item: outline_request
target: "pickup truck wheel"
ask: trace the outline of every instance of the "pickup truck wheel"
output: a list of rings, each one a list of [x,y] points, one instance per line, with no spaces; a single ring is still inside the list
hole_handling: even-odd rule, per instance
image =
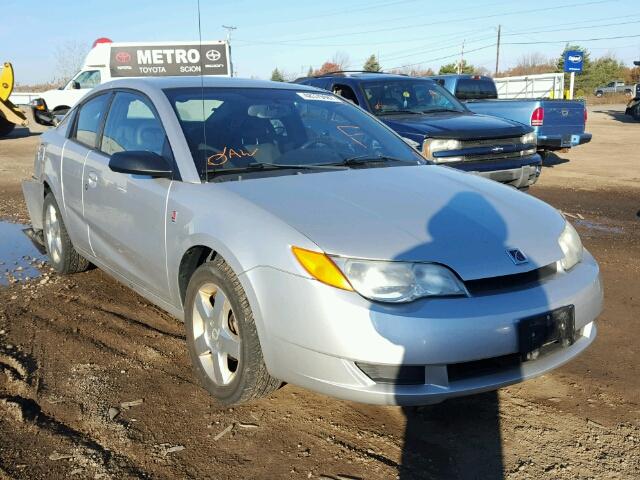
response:
[[[51,265],[58,273],[65,274],[69,274],[82,272],[88,269],[90,262],[83,257],[75,250],[69,237],[58,206],[52,193],[48,193],[45,197],[43,207],[44,217],[43,221],[45,246]]]
[[[603,96],[603,92],[601,91],[596,91],[595,94],[595,96],[599,98]]]
[[[281,382],[269,375],[265,365],[254,319],[246,296],[235,274],[222,258],[218,257],[211,261],[203,264],[196,270],[191,278],[187,289],[185,303],[185,326],[188,350],[197,376],[202,385],[218,400],[225,405],[237,404],[264,397],[279,387]]]

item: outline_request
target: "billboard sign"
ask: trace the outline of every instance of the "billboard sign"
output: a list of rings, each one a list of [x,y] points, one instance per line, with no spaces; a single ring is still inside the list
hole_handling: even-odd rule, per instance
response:
[[[176,76],[205,75],[230,76],[229,48],[226,42],[215,41],[217,42],[204,42],[200,44],[196,42],[164,44],[127,44],[117,43],[111,44],[109,65],[112,77]]]
[[[567,72],[578,72],[578,73],[583,71],[583,65],[584,57],[583,52],[575,50],[570,51],[566,51],[564,58],[564,71]]]

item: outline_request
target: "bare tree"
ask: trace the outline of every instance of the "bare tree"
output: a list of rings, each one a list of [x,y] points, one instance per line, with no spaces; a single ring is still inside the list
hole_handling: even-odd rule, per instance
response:
[[[538,52],[533,52],[533,53],[522,55],[515,66],[501,73],[501,75],[506,76],[510,75],[513,76],[537,74],[543,73],[556,72],[556,66],[554,60]]]
[[[54,51],[55,65],[55,82],[65,83],[73,77],[81,68],[88,51],[87,45],[77,41],[68,41],[57,46]]]
[[[348,70],[351,64],[351,60],[349,56],[346,52],[338,51],[333,56],[330,62],[338,66],[338,70]]]

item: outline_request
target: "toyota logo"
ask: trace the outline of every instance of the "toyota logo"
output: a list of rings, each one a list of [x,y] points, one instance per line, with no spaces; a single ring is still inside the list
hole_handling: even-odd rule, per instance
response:
[[[128,63],[131,59],[131,55],[127,52],[123,51],[116,53],[115,59],[120,63]]]
[[[206,58],[210,61],[216,61],[220,59],[221,55],[220,51],[215,50],[211,49],[213,50],[208,50],[205,54]]]

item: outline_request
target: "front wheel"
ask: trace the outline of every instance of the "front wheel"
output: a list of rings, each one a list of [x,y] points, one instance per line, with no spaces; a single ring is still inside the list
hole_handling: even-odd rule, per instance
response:
[[[265,365],[253,315],[244,291],[233,271],[222,258],[216,257],[211,261],[203,264],[194,272],[187,289],[185,303],[185,325],[188,351],[196,374],[202,385],[217,399],[225,405],[237,404],[260,398],[267,395],[278,388],[281,382],[269,375]]]
[[[89,261],[80,255],[75,249],[68,234],[58,206],[53,194],[49,192],[45,197],[43,207],[43,213],[44,237],[46,250],[52,267],[59,273],[66,274],[78,273],[87,270],[90,265]]]
[[[599,98],[603,96],[603,92],[601,91],[597,91],[595,94],[595,96]]]

